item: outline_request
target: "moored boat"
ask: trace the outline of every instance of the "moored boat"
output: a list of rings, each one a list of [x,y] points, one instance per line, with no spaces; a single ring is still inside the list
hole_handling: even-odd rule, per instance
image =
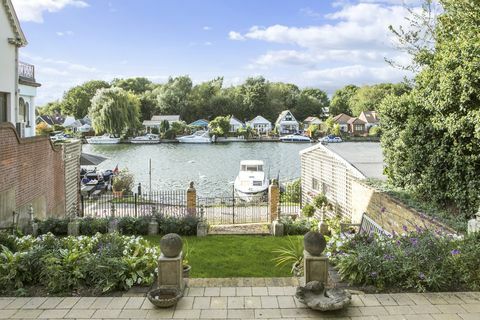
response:
[[[291,134],[289,135],[283,136],[278,139],[282,142],[311,142],[311,140],[309,137],[298,134]]]
[[[94,136],[86,139],[89,144],[117,144],[120,142],[120,138],[111,137],[110,135],[106,134],[105,135],[99,136]]]
[[[268,178],[265,174],[264,169],[264,162],[260,160],[242,160],[240,163],[240,170],[238,175],[235,180],[234,185],[235,190],[240,198],[245,201],[253,201],[260,198],[264,196],[268,188],[269,183]]]
[[[160,142],[160,139],[158,135],[156,134],[149,133],[147,134],[142,136],[138,136],[131,139],[130,142],[133,144],[155,144]]]
[[[177,138],[177,140],[181,143],[212,143],[212,139],[210,136],[208,131],[198,131],[194,133],[194,134]]]

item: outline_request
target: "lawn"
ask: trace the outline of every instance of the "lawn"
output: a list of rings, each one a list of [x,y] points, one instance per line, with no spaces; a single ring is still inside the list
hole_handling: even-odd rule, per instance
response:
[[[187,240],[190,249],[189,260],[189,264],[193,267],[189,275],[193,278],[212,278],[235,277],[286,277],[291,276],[290,267],[276,267],[272,259],[278,255],[272,251],[279,248],[287,246],[289,242],[289,238],[285,237],[234,235],[211,235],[202,238],[192,237],[181,237]],[[160,236],[144,236],[152,243],[159,244]],[[297,238],[302,236],[291,236]]]

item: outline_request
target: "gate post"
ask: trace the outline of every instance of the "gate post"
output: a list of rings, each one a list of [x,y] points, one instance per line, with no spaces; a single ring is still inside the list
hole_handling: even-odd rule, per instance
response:
[[[280,201],[280,195],[278,183],[274,178],[268,189],[268,202],[270,218],[270,221],[275,221],[278,217],[278,210],[280,206],[279,199]]]
[[[194,186],[194,183],[195,182],[191,181],[187,190],[187,201],[186,205],[188,214],[196,215],[196,198],[197,200],[196,194],[196,190]]]

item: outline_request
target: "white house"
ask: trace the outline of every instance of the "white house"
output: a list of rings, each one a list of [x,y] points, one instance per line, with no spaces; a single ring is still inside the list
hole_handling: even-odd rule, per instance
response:
[[[272,129],[272,125],[270,121],[259,115],[260,116],[257,116],[253,119],[251,121],[247,122],[248,127],[249,126],[258,133],[261,134],[268,134]]]
[[[230,128],[229,132],[237,132],[238,130],[239,129],[244,127],[245,126],[244,123],[239,120],[233,116],[231,116],[230,119]]]
[[[295,133],[299,131],[299,124],[298,122],[293,115],[289,110],[286,110],[281,113],[280,114],[275,123],[275,124],[278,129],[279,134],[288,134]]]
[[[160,124],[165,120],[169,122],[170,127],[174,122],[178,122],[181,121],[179,115],[155,115],[153,116],[152,116],[151,120],[145,120],[143,121],[143,125],[149,132],[152,128],[156,128],[158,129],[160,128]]]
[[[25,137],[35,135],[35,104],[36,88],[40,86],[35,80],[35,73],[34,66],[22,62],[18,62],[19,48],[27,45],[27,41],[21,27],[13,6],[11,0],[3,0],[0,4],[0,101],[0,122],[9,122],[15,125],[20,136]]]
[[[378,126],[380,121],[378,114],[376,111],[362,111],[358,118],[365,122],[365,129],[368,131],[371,127]]]

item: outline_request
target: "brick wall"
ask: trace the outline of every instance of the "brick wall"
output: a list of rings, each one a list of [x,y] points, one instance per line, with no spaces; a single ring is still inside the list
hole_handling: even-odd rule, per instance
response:
[[[49,216],[64,216],[66,211],[66,189],[64,152],[61,147],[54,147],[49,138],[40,136],[20,139],[16,133],[14,126],[8,123],[0,123],[0,226],[7,226],[11,224],[12,218],[12,211],[15,210],[20,214],[19,219],[20,224],[24,224],[28,216],[28,210],[31,204],[34,210],[35,217],[42,218]]]

